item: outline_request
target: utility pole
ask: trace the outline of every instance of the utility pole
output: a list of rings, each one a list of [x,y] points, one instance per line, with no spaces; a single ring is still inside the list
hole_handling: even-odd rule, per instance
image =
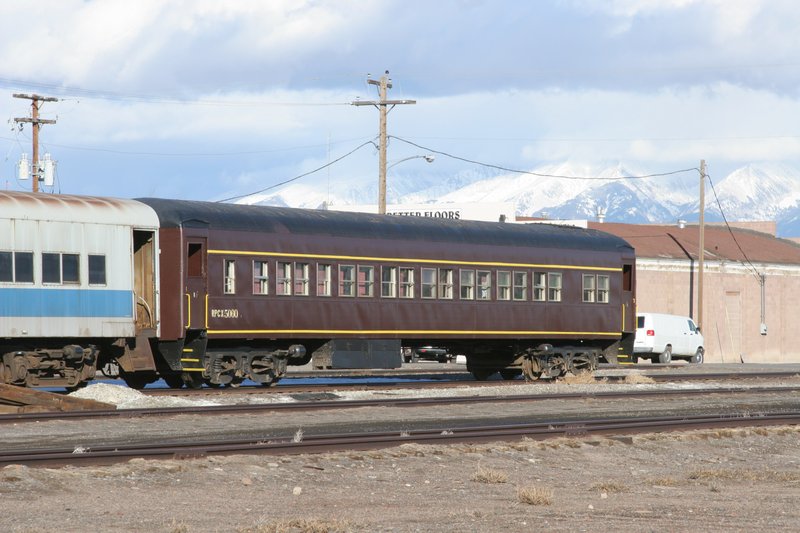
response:
[[[368,78],[367,83],[378,86],[380,101],[357,101],[351,102],[352,105],[359,106],[369,105],[374,106],[379,110],[380,114],[379,129],[380,127],[379,142],[379,197],[378,206],[380,214],[386,214],[386,191],[387,135],[387,114],[395,105],[406,104],[416,104],[415,100],[386,100],[387,90],[392,87],[388,69],[382,77],[378,81]]]
[[[698,309],[697,324],[698,328],[702,328],[703,318],[703,286],[704,264],[704,215],[705,193],[706,163],[704,159],[700,161],[700,185],[699,228],[699,245],[698,268]]]
[[[16,123],[32,123],[32,192],[38,192],[40,175],[39,164],[39,148],[38,144],[39,130],[41,124],[55,124],[57,120],[43,119],[39,119],[40,102],[57,102],[59,98],[51,97],[47,97],[34,94],[29,95],[25,94],[12,94],[14,98],[31,99],[31,117],[13,118]]]

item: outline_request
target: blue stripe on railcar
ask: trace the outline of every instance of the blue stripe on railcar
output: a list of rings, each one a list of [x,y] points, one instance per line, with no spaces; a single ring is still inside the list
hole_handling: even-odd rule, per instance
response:
[[[0,288],[0,317],[104,317],[133,318],[132,292],[127,290],[83,289],[4,288]]]

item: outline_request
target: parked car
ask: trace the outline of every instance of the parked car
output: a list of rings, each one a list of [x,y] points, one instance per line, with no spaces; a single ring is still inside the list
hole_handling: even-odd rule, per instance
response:
[[[421,347],[403,347],[403,358],[405,363],[415,362],[419,359],[424,359],[435,360],[441,363],[445,363],[451,358],[447,348],[428,346],[423,346]]]
[[[704,359],[704,337],[690,317],[652,313],[638,313],[637,318],[637,327],[634,344],[634,362],[638,362],[639,357],[666,364],[675,359],[685,359],[693,363],[702,363]]]

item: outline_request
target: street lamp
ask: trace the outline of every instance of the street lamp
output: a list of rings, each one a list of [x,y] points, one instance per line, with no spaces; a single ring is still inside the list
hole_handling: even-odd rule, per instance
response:
[[[423,155],[416,155],[407,157],[394,162],[386,167],[387,171],[398,164],[415,159],[423,159],[428,163],[432,163],[435,159],[435,155],[431,154],[427,154]],[[386,214],[386,201],[385,180],[380,182],[381,189],[379,192],[379,203],[378,210],[379,214]]]

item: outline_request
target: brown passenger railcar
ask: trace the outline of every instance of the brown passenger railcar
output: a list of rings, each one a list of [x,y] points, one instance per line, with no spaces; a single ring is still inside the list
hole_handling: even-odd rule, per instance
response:
[[[479,380],[499,370],[507,378],[523,372],[530,378],[596,366],[601,356],[614,363],[619,352],[630,348],[635,327],[634,286],[634,249],[623,240],[599,231],[546,224],[489,223],[157,199],[140,200],[154,209],[160,220],[160,281],[161,337],[156,348],[166,363],[166,372],[181,373],[189,385],[235,383],[246,377],[269,385],[283,374],[287,364],[305,364],[313,354],[354,362],[361,355],[379,365],[400,359],[400,346],[437,345],[466,356],[468,367]]]

